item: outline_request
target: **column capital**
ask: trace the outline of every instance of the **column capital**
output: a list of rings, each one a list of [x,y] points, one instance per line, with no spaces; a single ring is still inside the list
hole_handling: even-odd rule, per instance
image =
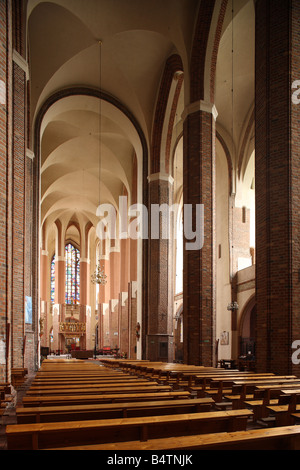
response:
[[[61,261],[65,262],[66,260],[64,256],[55,256],[55,262],[61,262]]]
[[[174,178],[170,175],[165,173],[157,172],[159,173],[154,173],[148,176],[148,183],[150,183],[153,181],[158,181],[158,180],[170,182],[168,183],[172,185],[174,184]]]
[[[218,114],[217,110],[214,104],[201,100],[199,100],[186,106],[182,114],[182,120],[184,121],[187,117],[189,115],[197,112],[200,111],[206,112],[212,114],[213,117],[216,122],[218,115]]]
[[[26,157],[32,160],[32,162],[35,158],[35,156],[34,152],[27,148],[26,151]]]
[[[14,49],[13,52],[13,62],[14,62],[22,69],[26,76],[26,80],[29,80],[29,66],[27,61]]]

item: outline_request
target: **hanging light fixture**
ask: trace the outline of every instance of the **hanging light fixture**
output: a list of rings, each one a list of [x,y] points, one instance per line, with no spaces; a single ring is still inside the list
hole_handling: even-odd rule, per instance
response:
[[[107,281],[107,279],[106,281],[107,276],[102,268],[100,264],[100,262],[98,262],[95,272],[92,274],[91,279],[92,283],[101,285],[105,285]]]
[[[107,276],[104,271],[100,264],[100,249],[99,252],[99,259],[96,268],[95,272],[91,276],[91,282],[94,284],[105,285],[107,281]],[[99,98],[99,206],[101,202],[100,194],[101,192],[101,119],[102,115],[101,104],[101,95],[100,95]],[[98,40],[100,50],[99,59],[99,90],[100,94],[102,89],[102,85],[101,81],[102,75],[102,41]]]
[[[232,301],[232,302],[228,304],[227,309],[229,311],[237,311],[239,308],[239,306],[237,302],[236,301]]]
[[[234,158],[234,0],[232,0],[232,52],[231,50],[232,56],[232,80],[231,91],[232,111],[232,130],[231,128],[232,136],[232,158]],[[231,311],[232,313],[238,310],[239,306],[237,302],[233,300],[228,304],[227,309],[227,311]],[[232,264],[233,262],[233,252],[232,254]],[[232,208],[233,210],[233,205]],[[233,286],[232,289],[233,291]]]

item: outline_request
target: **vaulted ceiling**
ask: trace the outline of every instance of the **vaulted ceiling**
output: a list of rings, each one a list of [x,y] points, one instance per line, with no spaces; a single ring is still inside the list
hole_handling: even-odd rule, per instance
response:
[[[62,93],[62,99],[58,99],[49,106],[43,117],[40,139],[41,161],[41,220],[49,226],[59,217],[67,223],[74,217],[84,223],[89,220],[96,225],[96,210],[99,200],[117,205],[119,196],[127,192],[130,202],[132,195],[132,184],[136,160],[138,167],[137,179],[142,180],[142,154],[140,138],[130,116],[134,118],[144,136],[146,144],[150,147],[153,122],[160,82],[167,58],[174,53],[179,54],[183,62],[185,83],[177,115],[179,119],[188,100],[189,64],[195,22],[200,1],[188,0],[61,0],[52,1],[28,0],[28,33],[30,76],[31,122],[33,139],[36,118],[49,97]],[[241,149],[250,149],[249,142],[245,148],[245,139],[250,141],[249,126],[254,100],[254,11],[253,0],[240,0],[235,12],[233,29],[230,5],[227,9],[217,63],[216,87],[217,127],[232,153],[233,165],[238,167]],[[100,85],[105,94],[114,100],[100,100],[94,96],[71,95],[65,96],[62,92],[67,89],[83,87],[98,90]],[[177,174],[181,175],[181,158],[177,154],[176,161]],[[232,56],[232,37],[234,46],[234,56]],[[234,106],[234,118],[232,119],[232,102]],[[101,185],[99,190],[99,172],[101,176]],[[230,139],[234,127],[234,140]],[[99,39],[103,42],[100,52]],[[182,155],[182,144],[178,150]]]

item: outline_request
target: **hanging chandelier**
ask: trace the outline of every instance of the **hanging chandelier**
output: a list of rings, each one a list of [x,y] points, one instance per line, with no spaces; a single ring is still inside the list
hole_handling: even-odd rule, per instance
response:
[[[107,282],[106,277],[107,279],[107,275],[104,272],[104,271],[99,262],[96,267],[96,269],[94,273],[92,274],[91,279],[92,283],[94,284],[105,285]]]
[[[238,310],[239,308],[239,306],[237,302],[236,301],[232,301],[232,302],[228,304],[227,309],[229,311],[233,311],[231,312]]]
[[[100,192],[101,186],[101,116],[101,94],[102,86],[101,82],[102,70],[101,71],[102,59],[101,51],[102,41],[99,39],[98,43],[100,47],[99,64],[99,94],[100,92],[99,101],[99,205],[101,202]],[[100,264],[100,251],[99,253],[99,259],[95,272],[91,276],[91,281],[93,284],[104,285],[107,283],[107,276],[104,271]]]

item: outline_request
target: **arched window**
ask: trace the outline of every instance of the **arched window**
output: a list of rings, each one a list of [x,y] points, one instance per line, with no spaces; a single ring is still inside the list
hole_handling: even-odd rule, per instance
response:
[[[65,298],[66,304],[79,304],[80,300],[80,251],[70,243],[65,247],[66,273]]]
[[[55,255],[53,255],[51,263],[50,282],[50,295],[51,303],[54,303],[55,301]]]

